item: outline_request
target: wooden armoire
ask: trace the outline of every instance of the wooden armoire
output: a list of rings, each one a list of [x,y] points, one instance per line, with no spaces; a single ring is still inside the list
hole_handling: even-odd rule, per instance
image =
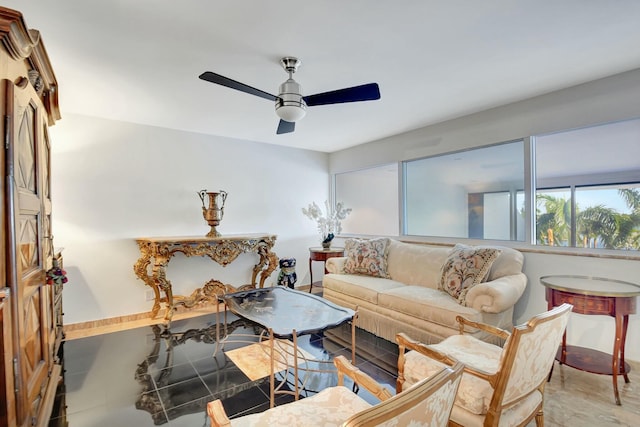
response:
[[[2,176],[0,215],[1,224],[0,255],[0,323],[2,356],[0,374],[0,426],[39,426],[48,424],[57,386],[61,376],[61,366],[56,353],[62,336],[60,316],[61,304],[55,297],[61,293],[56,284],[47,284],[47,272],[54,264],[54,255],[51,226],[50,145],[47,128],[60,118],[58,103],[58,85],[39,32],[28,28],[20,12],[0,7],[0,112],[0,131],[2,146],[0,153],[0,169]]]

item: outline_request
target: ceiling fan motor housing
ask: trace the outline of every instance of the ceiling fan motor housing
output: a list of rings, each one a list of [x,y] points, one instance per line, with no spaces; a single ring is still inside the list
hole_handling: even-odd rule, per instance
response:
[[[275,105],[277,115],[283,120],[289,122],[295,122],[301,119],[305,116],[307,106],[302,96],[302,89],[301,85],[291,78],[290,78],[280,85],[279,95]]]

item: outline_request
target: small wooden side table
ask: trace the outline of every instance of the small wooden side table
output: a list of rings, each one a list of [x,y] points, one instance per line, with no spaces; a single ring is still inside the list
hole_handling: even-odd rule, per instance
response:
[[[636,314],[636,298],[640,293],[640,285],[623,281],[585,276],[557,275],[540,277],[540,281],[546,288],[546,298],[549,309],[566,302],[573,305],[573,312],[586,315],[608,315],[615,318],[615,336],[612,356],[596,350],[575,346],[566,346],[566,331],[563,336],[562,345],[556,358],[561,363],[583,371],[599,374],[612,375],[615,400],[617,405],[621,405],[617,381],[618,375],[622,375],[626,383],[630,382],[628,375],[631,369],[629,364],[624,361],[625,344],[630,314]]]
[[[336,257],[340,257],[344,256],[344,247],[338,247],[326,249],[322,247],[313,247],[309,248],[310,254],[309,259],[310,285],[309,292],[311,292],[313,284],[313,278],[312,261],[321,261],[325,264],[325,268],[324,272],[327,273],[326,266],[326,260],[330,258]]]

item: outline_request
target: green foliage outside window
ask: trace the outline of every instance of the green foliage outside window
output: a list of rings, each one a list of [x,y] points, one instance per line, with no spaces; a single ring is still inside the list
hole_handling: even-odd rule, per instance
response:
[[[572,225],[572,203],[571,198],[555,195],[551,192],[537,194],[536,220],[537,244],[551,246],[571,246],[573,232],[576,237],[575,247],[633,250],[640,250],[640,188],[622,188],[617,191],[629,209],[629,213],[624,213],[602,204],[589,206],[582,208],[576,203],[575,211],[576,219],[574,232]]]

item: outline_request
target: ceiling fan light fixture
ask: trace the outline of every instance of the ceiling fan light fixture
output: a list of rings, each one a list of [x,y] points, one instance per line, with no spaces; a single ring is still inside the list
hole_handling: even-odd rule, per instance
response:
[[[296,81],[290,78],[280,85],[280,92],[275,104],[276,113],[282,120],[294,123],[297,121],[302,119],[306,114],[306,104],[301,94],[302,90],[301,86]]]
[[[276,110],[277,115],[283,120],[289,122],[294,123],[302,119],[306,114],[306,109],[299,106],[294,106],[284,105]]]

